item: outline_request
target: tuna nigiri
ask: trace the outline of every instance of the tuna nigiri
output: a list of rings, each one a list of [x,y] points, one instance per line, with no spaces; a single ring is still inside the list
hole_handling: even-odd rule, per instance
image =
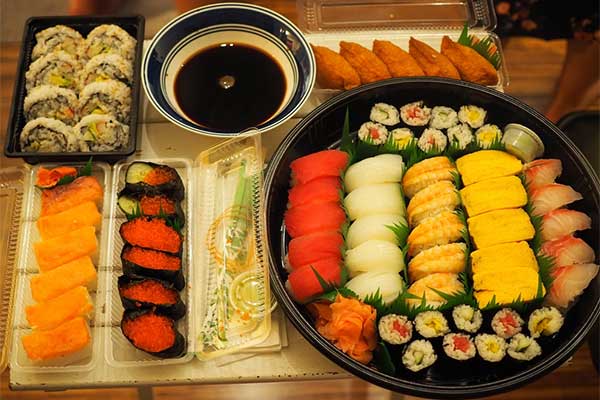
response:
[[[324,292],[323,288],[316,275],[315,271],[328,283],[338,286],[341,284],[341,260],[334,258],[319,261],[299,267],[290,274],[286,283],[286,287],[293,298],[299,302],[303,303]]]
[[[298,237],[291,240],[288,247],[288,260],[292,269],[296,269],[302,266],[322,259],[333,258],[341,260],[342,256],[342,248],[344,244],[344,240],[341,234],[336,231],[324,231]]]
[[[284,217],[287,230],[290,236],[293,238],[317,232],[334,230],[339,231],[346,220],[346,215],[339,203],[332,202],[310,204],[294,207],[287,210]]]
[[[562,207],[583,198],[581,194],[576,191],[571,187],[567,185],[557,184],[549,184],[536,188],[530,192],[530,200],[532,201],[534,209],[533,211],[535,215],[543,215],[551,211]]]
[[[341,191],[341,183],[339,178],[333,177],[325,177],[316,179],[304,184],[298,184],[291,188],[289,192],[289,206],[290,208],[301,205],[320,202],[330,202],[341,201],[342,196]]]
[[[299,158],[293,161],[290,165],[292,172],[292,178],[293,182],[302,184],[321,177],[332,176],[339,177],[346,167],[350,158],[347,153],[339,150],[325,150],[319,152],[310,154]]]
[[[546,255],[554,258],[556,267],[559,267],[574,264],[592,263],[595,258],[594,250],[584,241],[571,235],[567,235],[557,239],[545,242],[541,248],[541,252]]]
[[[599,266],[594,264],[575,264],[552,269],[552,274],[554,281],[546,298],[546,302],[557,307],[565,308],[578,296],[583,292],[598,273]]]
[[[539,159],[526,164],[524,167],[524,173],[525,179],[528,185],[528,189],[531,191],[548,184],[554,183],[556,178],[562,174],[562,162],[558,159]]]
[[[544,214],[542,221],[542,240],[554,240],[577,231],[589,229],[591,228],[591,218],[582,212],[566,209],[558,209]]]

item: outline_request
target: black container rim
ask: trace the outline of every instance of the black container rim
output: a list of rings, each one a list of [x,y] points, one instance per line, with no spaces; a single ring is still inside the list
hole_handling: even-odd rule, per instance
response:
[[[338,365],[361,378],[390,390],[416,396],[449,399],[462,398],[473,398],[502,393],[524,385],[550,372],[566,361],[578,348],[600,315],[600,298],[596,299],[595,306],[580,328],[566,346],[554,353],[544,364],[529,368],[513,376],[496,381],[464,387],[445,385],[428,385],[391,377],[358,362],[350,358],[322,336],[302,314],[295,312],[296,304],[290,297],[281,281],[277,279],[271,279],[272,288],[285,313],[297,330],[322,354]],[[265,174],[265,210],[269,208],[268,199],[269,189],[273,182],[276,166],[281,162],[284,152],[304,129],[323,113],[346,102],[354,96],[372,89],[406,83],[417,83],[453,86],[481,92],[515,105],[536,118],[549,130],[553,132],[574,154],[590,178],[594,191],[600,194],[600,180],[588,161],[580,150],[567,136],[540,113],[514,97],[480,85],[445,78],[425,77],[396,78],[365,85],[339,94],[315,109],[294,127],[277,148],[267,167]],[[273,278],[278,275],[277,266],[279,262],[269,250],[270,273]],[[267,231],[271,228],[267,219]]]

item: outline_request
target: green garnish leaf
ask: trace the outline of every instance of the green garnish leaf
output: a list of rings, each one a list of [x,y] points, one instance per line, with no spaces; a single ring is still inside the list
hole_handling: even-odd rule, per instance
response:
[[[396,374],[396,369],[386,345],[383,341],[380,341],[374,351],[374,362],[378,370],[384,373],[392,376]]]
[[[400,247],[404,246],[407,242],[407,238],[410,232],[410,228],[405,224],[404,224],[400,222],[392,225],[386,225],[385,227],[392,231],[393,232]]]
[[[75,179],[75,177],[71,175],[64,175],[66,176],[61,177],[56,184],[56,186],[64,185],[73,182]]]
[[[499,70],[501,63],[501,57],[490,36],[480,40],[474,36],[468,34],[468,24],[466,21],[457,43],[470,47],[491,63],[497,71]]]
[[[78,175],[78,177],[85,176],[91,176],[92,174],[92,158],[91,156],[83,168],[79,170]]]

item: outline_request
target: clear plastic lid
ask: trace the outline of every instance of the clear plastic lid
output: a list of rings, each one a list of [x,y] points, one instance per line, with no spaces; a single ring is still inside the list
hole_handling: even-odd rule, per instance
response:
[[[460,30],[467,22],[470,29],[478,29],[488,31],[494,30],[496,23],[496,18],[491,0],[447,0],[443,1],[421,0],[297,0],[298,13],[301,27],[306,31],[312,33],[327,31],[370,30],[413,30],[417,29],[438,30]]]
[[[195,251],[196,287],[203,289],[196,292],[196,304],[199,309],[197,327],[196,355],[199,359],[204,360],[231,353],[260,343],[266,339],[270,331],[271,302],[265,244],[263,237],[262,177],[263,159],[259,134],[233,139],[200,154],[196,161],[198,189],[196,212],[197,228],[193,244]]]

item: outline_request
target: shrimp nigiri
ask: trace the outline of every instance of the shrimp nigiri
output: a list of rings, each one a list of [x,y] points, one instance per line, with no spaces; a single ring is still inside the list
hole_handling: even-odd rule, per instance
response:
[[[524,175],[530,191],[548,184],[554,183],[556,178],[562,174],[562,162],[558,159],[539,159],[526,164],[524,167]]]
[[[551,272],[554,279],[553,283],[546,298],[546,302],[557,307],[565,308],[578,296],[583,292],[598,273],[599,265],[591,264],[576,264],[555,268]]]
[[[582,212],[566,209],[556,209],[558,210],[551,211],[544,215],[542,219],[542,240],[554,240],[577,231],[589,229],[591,228],[591,218]]]
[[[548,184],[531,191],[530,196],[534,209],[533,211],[535,215],[543,215],[551,211],[559,208],[583,198],[581,194],[568,185],[556,184]]]
[[[435,246],[447,244],[458,241],[462,238],[462,233],[466,228],[463,223],[457,215],[450,211],[444,211],[437,215],[426,219],[420,224],[412,230],[407,239],[408,246],[408,253],[412,258],[420,252]]]
[[[592,263],[595,258],[594,250],[584,241],[571,235],[567,235],[560,238],[542,243],[541,252],[546,255],[554,258],[556,267],[560,267],[573,264]]]

